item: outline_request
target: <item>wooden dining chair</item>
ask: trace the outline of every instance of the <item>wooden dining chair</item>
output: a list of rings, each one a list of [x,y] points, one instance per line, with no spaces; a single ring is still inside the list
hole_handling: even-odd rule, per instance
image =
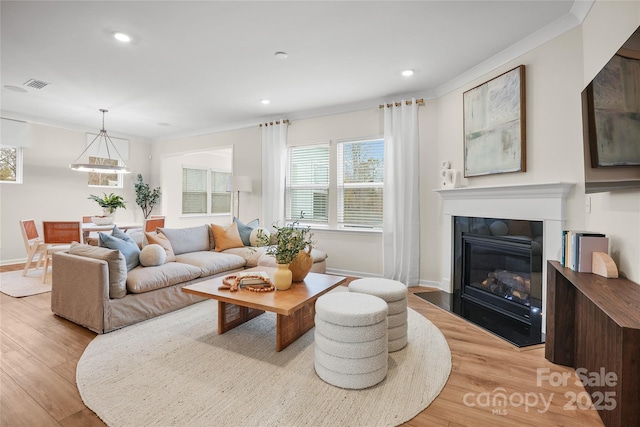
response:
[[[165,217],[163,216],[151,216],[150,218],[146,219],[145,219],[143,228],[145,232],[154,232],[158,229],[156,228],[160,228],[164,227],[165,223]]]
[[[81,221],[43,221],[43,243],[48,246],[46,255],[44,258],[42,282],[46,282],[46,272],[50,262],[52,261],[52,253],[58,251],[63,251],[68,250],[72,242],[76,242],[83,243],[83,237]]]
[[[32,218],[27,220],[20,220],[19,222],[24,242],[25,248],[28,254],[26,263],[22,275],[25,276],[30,268],[40,268],[47,254],[47,246],[43,241],[39,234],[35,221]],[[32,263],[36,262],[36,265],[32,267]]]

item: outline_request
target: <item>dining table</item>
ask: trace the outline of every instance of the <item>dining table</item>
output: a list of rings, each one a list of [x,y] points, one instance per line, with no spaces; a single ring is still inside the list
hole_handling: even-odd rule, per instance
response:
[[[143,223],[114,223],[106,225],[100,225],[90,222],[92,223],[82,223],[82,227],[83,237],[84,241],[86,242],[91,232],[101,232],[112,231],[115,225],[119,229],[126,232],[127,230],[136,229],[143,229]]]

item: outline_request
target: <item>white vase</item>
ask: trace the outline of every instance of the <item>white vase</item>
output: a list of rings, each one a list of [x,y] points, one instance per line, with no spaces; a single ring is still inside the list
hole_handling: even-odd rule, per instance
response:
[[[273,278],[273,283],[277,290],[286,290],[290,288],[292,283],[292,273],[289,269],[289,264],[277,264],[277,269],[274,273]]]

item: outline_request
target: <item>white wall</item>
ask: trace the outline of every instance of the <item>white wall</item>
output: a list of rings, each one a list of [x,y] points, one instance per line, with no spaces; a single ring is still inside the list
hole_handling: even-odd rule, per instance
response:
[[[127,163],[134,173],[124,175],[123,189],[87,187],[87,173],[72,171],[68,167],[86,147],[86,133],[84,132],[46,126],[30,124],[31,147],[24,150],[24,165],[23,184],[0,184],[1,197],[0,218],[1,235],[0,263],[9,264],[26,260],[26,252],[18,223],[22,219],[34,219],[41,232],[41,221],[46,220],[81,220],[82,215],[99,215],[102,211],[96,203],[87,199],[90,194],[100,195],[104,192],[122,195],[126,203],[127,209],[117,209],[116,220],[123,222],[143,222],[142,210],[135,204],[135,191],[133,185],[137,174],[141,172],[146,182],[150,171],[149,144],[130,139],[129,147],[130,153]]]
[[[640,283],[640,189],[590,195],[591,201],[591,214],[586,214],[585,228],[602,232],[609,236],[612,256],[618,266],[619,271],[636,283]],[[640,24],[640,2],[608,1],[597,1],[582,26],[584,67],[583,86],[587,85]]]

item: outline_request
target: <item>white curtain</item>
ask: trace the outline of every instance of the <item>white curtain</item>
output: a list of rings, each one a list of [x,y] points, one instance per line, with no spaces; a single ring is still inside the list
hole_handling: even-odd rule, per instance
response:
[[[284,203],[285,181],[286,153],[287,130],[288,124],[281,121],[262,125],[262,226],[270,230],[274,223],[278,222],[280,227],[284,225]]]
[[[407,286],[419,284],[419,239],[420,235],[419,218],[419,150],[418,121],[418,106],[414,98],[408,106],[403,99],[400,106],[384,107],[384,138],[385,142],[383,228],[383,255],[384,277],[402,282]]]

